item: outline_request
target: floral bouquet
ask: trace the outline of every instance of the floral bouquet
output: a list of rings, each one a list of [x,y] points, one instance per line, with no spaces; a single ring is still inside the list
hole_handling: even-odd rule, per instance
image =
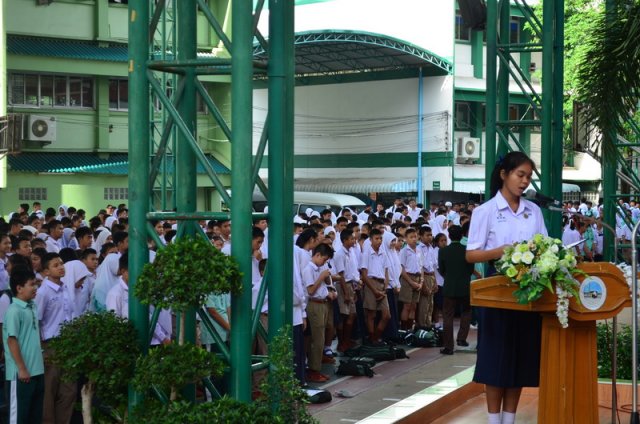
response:
[[[573,275],[585,273],[576,268],[578,262],[571,250],[564,248],[560,240],[537,233],[531,240],[517,243],[504,249],[503,255],[496,263],[496,268],[498,272],[510,278],[512,282],[518,284],[519,288],[513,293],[520,304],[526,304],[538,300],[542,295],[545,289],[557,294],[557,317],[564,328],[568,327],[568,316],[569,298],[574,297],[579,300],[578,293],[579,283]]]

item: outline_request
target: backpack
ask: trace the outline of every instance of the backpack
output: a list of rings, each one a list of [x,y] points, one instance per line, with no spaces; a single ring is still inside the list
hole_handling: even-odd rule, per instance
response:
[[[331,402],[332,398],[331,393],[325,390],[321,390],[307,389],[306,392],[309,398],[309,403],[314,404],[318,404]]]
[[[415,330],[412,337],[408,340],[409,345],[415,347],[442,347],[443,343],[442,330],[432,328],[426,329],[420,328]]]
[[[336,371],[336,375],[361,376],[368,376],[370,379],[375,374],[369,365],[365,362],[358,361],[353,359],[349,359],[345,361],[341,361]]]
[[[372,345],[363,345],[356,349],[358,350],[357,355],[352,356],[363,356],[374,359],[376,362],[383,361],[389,361],[404,357],[406,357],[406,352],[402,349],[387,345],[374,346]],[[402,351],[403,355],[396,350]]]
[[[376,361],[372,358],[363,356],[358,356],[360,357],[353,357],[348,360],[352,362],[364,364],[372,368],[376,365]]]

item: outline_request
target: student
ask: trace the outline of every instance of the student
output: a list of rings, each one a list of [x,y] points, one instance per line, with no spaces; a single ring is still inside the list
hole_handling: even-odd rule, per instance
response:
[[[2,338],[4,347],[6,373],[6,379],[9,385],[9,423],[42,423],[44,392],[44,364],[40,339],[40,330],[37,317],[37,308],[33,301],[36,296],[37,286],[34,273],[26,267],[16,267],[11,274],[10,284],[13,300],[4,317]]]
[[[82,315],[90,310],[90,301],[91,293],[95,284],[96,276],[96,272],[98,265],[98,256],[95,250],[90,248],[88,248],[83,250],[80,256],[80,260],[86,267],[90,274],[86,276],[84,283],[80,292],[76,300],[78,315]]]
[[[17,237],[12,245],[13,253],[27,258],[30,258],[32,251],[31,243],[30,240],[24,237]]]
[[[325,375],[320,373],[325,339],[325,330],[328,323],[328,310],[327,303],[336,297],[335,292],[330,292],[327,287],[331,273],[329,269],[321,269],[333,255],[333,250],[329,245],[321,243],[314,248],[311,260],[302,272],[302,280],[309,297],[307,307],[307,317],[311,335],[311,342],[307,353],[309,370],[306,376],[306,381],[319,383],[326,382],[329,378]]]
[[[358,264],[352,249],[356,244],[352,230],[346,228],[340,235],[342,245],[340,249],[336,251],[333,260],[335,270],[340,276],[337,287],[338,302],[342,325],[338,329],[338,343],[337,350],[342,353],[352,347],[351,338],[351,334],[356,315],[356,296],[354,288],[358,283],[359,279]]]
[[[454,353],[453,338],[453,323],[455,311],[457,306],[461,307],[460,326],[457,334],[456,341],[458,346],[468,346],[467,338],[470,326],[471,318],[470,293],[470,279],[475,266],[465,260],[466,247],[460,243],[463,234],[461,226],[454,225],[449,228],[449,236],[451,240],[451,244],[438,251],[438,270],[444,276],[443,295],[443,310],[444,348],[439,351],[443,354],[450,355]]]
[[[6,265],[8,261],[8,254],[11,253],[12,244],[11,239],[8,234],[0,234],[0,290],[7,290],[9,287],[9,275],[6,269]]]
[[[390,314],[386,291],[389,280],[388,270],[389,266],[386,256],[382,247],[382,232],[378,229],[372,229],[369,238],[370,242],[368,246],[363,249],[362,259],[360,264],[361,278],[364,284],[364,300],[363,304],[366,314],[366,324],[369,335],[369,340],[372,344],[376,344],[380,342],[380,338],[390,318]],[[377,311],[381,311],[381,316],[377,326],[374,325]]]
[[[305,360],[304,331],[307,325],[306,314],[307,298],[306,289],[302,281],[301,273],[298,267],[298,262],[295,257],[295,251],[294,249],[293,268],[293,296],[292,300],[293,306],[293,316],[292,320],[293,330],[294,367],[296,376],[299,382],[302,387],[306,385],[305,372]]]
[[[73,310],[73,318],[77,318],[86,312],[89,300],[84,290],[83,292],[87,277],[92,275],[83,261],[79,260],[74,260],[65,262],[65,276],[61,278],[70,297],[74,305]]]
[[[65,269],[63,261],[57,253],[50,252],[43,258],[43,274],[45,278],[35,299],[38,319],[40,323],[40,328],[45,364],[45,372],[44,376],[45,388],[43,414],[43,423],[50,424],[66,424],[70,422],[76,397],[77,386],[75,382],[68,382],[64,380],[64,373],[60,367],[54,364],[51,360],[53,353],[48,344],[50,340],[59,336],[61,325],[73,318],[73,304],[61,278],[65,276]]]
[[[401,315],[401,329],[406,330],[411,330],[415,316],[416,306],[419,300],[423,284],[424,278],[422,272],[423,262],[421,253],[417,247],[417,232],[413,229],[408,229],[405,234],[407,244],[400,252],[400,262],[401,266],[400,287],[399,299],[403,304]],[[415,205],[415,201],[412,201]]]
[[[128,250],[128,234],[125,232],[116,232],[113,236],[113,241],[116,246],[117,252],[108,254],[97,270],[96,282],[91,295],[91,304],[94,311],[99,312],[105,310],[105,302],[107,294],[111,288],[118,284],[118,262],[123,253]]]
[[[77,247],[76,252],[79,257],[84,250],[92,247],[93,241],[93,237],[91,229],[88,227],[79,227],[75,232],[75,238],[77,242]]]
[[[47,226],[49,232],[49,236],[45,239],[46,245],[46,251],[54,253],[59,253],[62,247],[61,244],[61,239],[63,231],[63,227],[60,221],[54,219],[49,222]]]
[[[128,305],[128,284],[129,280],[128,261],[128,252],[124,251],[118,259],[118,266],[119,282],[107,293],[105,309],[109,311],[113,311],[119,317],[128,319],[129,310]],[[169,311],[161,309],[150,345],[155,346],[162,344],[167,345],[171,343],[171,315]],[[149,314],[150,318],[153,314],[153,307],[150,307]]]
[[[432,229],[427,225],[420,227],[419,234],[420,241],[419,248],[421,253],[422,267],[422,272],[424,279],[418,304],[416,311],[417,319],[416,319],[418,327],[423,328],[427,328],[432,326],[433,302],[434,295],[437,290],[437,285],[435,279],[435,271],[437,259],[433,245]]]
[[[522,387],[536,387],[539,383],[539,372],[541,337],[541,317],[536,313],[489,308],[479,308],[479,321],[477,362],[473,381],[484,384],[490,423],[500,423],[509,424],[514,422]],[[494,261],[501,257],[506,247],[516,241],[528,240],[536,234],[548,235],[540,208],[531,202],[521,198],[531,181],[535,165],[529,157],[520,152],[511,152],[495,165],[491,180],[491,199],[474,210],[470,227],[466,258],[471,263]]]
[[[402,235],[386,231],[383,234],[383,242],[382,247],[387,258],[388,266],[389,283],[386,289],[386,296],[389,307],[389,313],[390,317],[384,330],[382,336],[383,339],[395,339],[398,334],[398,325],[400,317],[398,310],[397,295],[400,291],[400,284],[401,266],[399,254],[400,247],[403,246],[404,240]]]
[[[442,288],[444,284],[444,278],[438,268],[438,260],[439,250],[445,248],[447,244],[448,235],[441,233],[434,238],[434,249],[433,253],[434,263],[434,273],[436,285],[434,292],[433,303],[433,313],[431,318],[432,322],[436,327],[441,328],[439,321],[443,303]]]

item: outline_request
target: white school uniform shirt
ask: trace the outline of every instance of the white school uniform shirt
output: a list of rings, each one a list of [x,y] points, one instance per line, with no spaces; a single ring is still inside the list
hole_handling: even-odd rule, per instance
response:
[[[0,260],[0,290],[7,290],[9,287],[10,278],[9,274],[6,269],[6,265],[8,261],[8,256]]]
[[[258,298],[259,293],[262,283],[262,277],[259,270],[259,261],[252,255],[252,309],[256,309],[256,305]],[[268,313],[268,295],[265,295],[264,301],[261,307],[261,313]]]
[[[471,221],[467,246],[467,250],[486,250],[500,247],[504,245],[531,239],[536,234],[548,235],[540,208],[532,202],[521,198],[517,212],[512,211],[507,202],[499,191],[496,195],[484,204],[474,209]]]
[[[303,319],[306,315],[305,311],[307,302],[307,293],[302,281],[302,279],[298,264],[294,256],[293,265],[293,316],[292,323],[294,326],[303,324]]]
[[[310,261],[302,272],[302,280],[306,291],[309,293],[307,289],[315,283],[324,269],[315,265],[314,263]],[[309,294],[310,299],[324,300],[328,295],[328,290],[326,284],[321,283],[313,294]]]
[[[359,280],[359,273],[357,267],[357,263],[352,257],[353,253],[352,249],[347,249],[343,246],[336,252],[333,261],[336,273],[342,272],[346,282]]]
[[[416,274],[421,272],[422,256],[418,245],[414,251],[408,244],[401,249],[400,254],[400,262],[406,273],[411,274]]]
[[[45,341],[55,337],[59,336],[61,325],[65,322],[72,320],[73,316],[74,306],[63,283],[60,285],[54,283],[46,277],[38,291],[35,300],[37,307],[38,319],[40,323],[41,339]]]
[[[420,215],[421,210],[423,210],[417,207],[414,209],[409,208],[408,213],[412,220],[412,222],[416,222],[417,219]]]
[[[51,237],[47,237],[46,242],[45,240],[46,246],[46,248],[47,252],[54,253],[59,253],[61,249],[62,248],[60,243],[61,239],[55,240]]]
[[[562,237],[562,243],[565,247],[581,240],[581,236],[579,231],[575,229],[572,230],[569,225],[563,232]],[[572,249],[576,255],[579,253],[579,247],[577,246]]]
[[[359,265],[360,269],[367,269],[367,276],[381,279],[385,279],[385,270],[389,268],[388,261],[382,246],[379,247],[378,252],[374,251],[370,244],[364,249],[361,259],[361,263]]]

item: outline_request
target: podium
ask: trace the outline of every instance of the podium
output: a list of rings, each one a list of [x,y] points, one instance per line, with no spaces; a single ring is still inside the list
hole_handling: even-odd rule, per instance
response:
[[[538,416],[538,423],[550,424],[555,423],[598,424],[597,365],[597,340],[596,321],[616,316],[622,309],[632,305],[629,287],[622,273],[615,265],[604,262],[597,263],[583,263],[577,266],[589,276],[600,278],[606,287],[606,296],[602,305],[597,310],[591,310],[571,299],[569,313],[569,327],[565,329],[561,327],[556,314],[556,295],[546,290],[538,301],[528,304],[519,304],[513,294],[517,287],[508,277],[500,275],[474,281],[471,285],[471,305],[478,306],[536,312],[542,313],[542,335]],[[577,281],[582,282],[586,277],[580,276]]]

